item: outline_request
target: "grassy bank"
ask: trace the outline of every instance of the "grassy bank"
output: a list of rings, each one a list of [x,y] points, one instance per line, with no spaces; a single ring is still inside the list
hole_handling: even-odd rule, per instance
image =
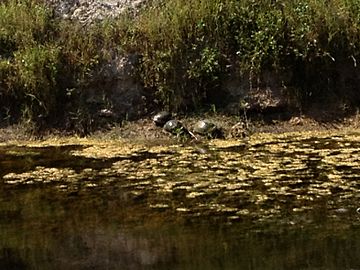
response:
[[[170,107],[188,105],[184,101],[191,100],[193,105],[204,101],[214,91],[221,91],[221,85],[226,77],[235,73],[249,74],[251,81],[255,83],[263,70],[272,70],[279,73],[292,72],[291,80],[283,82],[292,86],[290,93],[303,105],[323,96],[336,94],[345,100],[352,89],[337,89],[337,78],[335,73],[338,63],[346,62],[350,68],[356,68],[359,52],[359,18],[360,4],[356,1],[340,0],[272,1],[268,0],[258,1],[251,0],[239,1],[204,1],[192,0],[184,3],[180,0],[172,0],[143,14],[135,25],[137,50],[141,51],[144,58],[143,64],[144,72],[143,77],[146,84],[157,88],[162,98]]]
[[[213,93],[221,93],[224,81],[231,76],[242,76],[257,84],[263,71],[292,74],[282,81],[285,90],[303,107],[315,102],[324,102],[330,99],[340,100],[351,107],[356,107],[360,99],[356,85],[360,79],[353,76],[351,80],[344,79],[341,73],[356,74],[360,50],[360,4],[354,0],[294,0],[290,1],[250,0],[237,1],[233,0],[190,0],[185,2],[180,0],[154,1],[151,7],[144,8],[136,18],[129,15],[116,20],[93,24],[85,28],[73,21],[59,20],[41,0],[7,0],[0,3],[0,84],[1,122],[6,123],[24,121],[33,125],[37,129],[51,126],[66,128],[85,129],[92,115],[82,99],[82,93],[96,76],[102,64],[106,63],[114,53],[138,53],[141,57],[138,73],[139,78],[161,103],[172,110],[192,110],[212,101]]]
[[[2,104],[1,115],[2,121],[10,123],[18,121],[22,121],[37,130],[46,127],[70,127],[85,125],[88,117],[87,109],[82,100],[82,92],[91,81],[100,66],[109,59],[110,48],[117,48],[116,41],[107,36],[110,31],[110,25],[105,23],[93,25],[86,28],[77,23],[56,18],[53,13],[42,1],[30,0],[8,0],[0,4],[0,100]]]

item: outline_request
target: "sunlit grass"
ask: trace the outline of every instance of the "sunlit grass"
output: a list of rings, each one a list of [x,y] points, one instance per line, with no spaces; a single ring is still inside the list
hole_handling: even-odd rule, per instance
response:
[[[359,59],[360,45],[360,4],[353,0],[326,1],[322,0],[263,1],[245,0],[241,1],[229,0],[180,0],[154,1],[151,6],[143,8],[136,18],[127,15],[85,27],[74,21],[58,20],[42,1],[30,0],[7,0],[0,3],[0,86],[4,105],[0,115],[8,114],[13,121],[23,118],[36,123],[35,127],[54,125],[60,126],[72,121],[70,115],[76,115],[76,119],[81,118],[78,129],[86,129],[85,124],[92,117],[83,100],[83,92],[91,81],[96,79],[102,65],[107,62],[116,54],[137,53],[141,60],[137,70],[140,80],[148,89],[156,93],[156,97],[161,104],[175,111],[196,109],[210,101],[212,93],[221,93],[224,81],[231,76],[239,75],[256,84],[262,72],[270,70],[277,73],[288,72],[293,74],[291,80],[281,82],[289,95],[293,95],[303,105],[333,93],[336,87],[334,71],[336,63],[344,63],[350,68],[355,68]],[[347,97],[352,88],[337,93],[339,99],[355,104],[356,100]]]

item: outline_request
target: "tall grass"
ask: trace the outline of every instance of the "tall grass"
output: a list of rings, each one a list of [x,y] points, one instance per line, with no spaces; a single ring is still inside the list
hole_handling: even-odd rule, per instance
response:
[[[219,97],[227,78],[236,74],[250,74],[250,80],[257,81],[263,71],[288,72],[293,74],[290,80],[282,83],[290,84],[300,102],[303,106],[312,101],[334,93],[345,99],[347,90],[353,91],[356,87],[351,87],[345,91],[337,91],[336,73],[339,63],[345,63],[356,71],[360,54],[360,4],[355,0],[190,0],[153,0],[152,5],[144,8],[137,17],[126,16],[85,27],[75,22],[55,18],[52,11],[41,0],[8,0],[0,2],[0,102],[4,105],[0,111],[0,117],[15,120],[24,118],[36,123],[40,126],[69,121],[71,112],[81,114],[85,119],[88,114],[85,104],[81,102],[83,90],[97,75],[100,66],[107,62],[115,52],[140,54],[139,77],[149,91],[153,91],[161,104],[172,110],[188,110],[200,107],[211,100],[213,96]]]
[[[31,0],[8,0],[0,3],[0,100],[3,106],[0,116],[9,120],[17,121],[21,119],[27,122],[35,123],[37,127],[57,125],[65,119],[70,120],[70,115],[87,110],[80,101],[82,91],[93,77],[99,64],[107,60],[109,49],[116,50],[116,45],[109,34],[111,30],[107,24],[95,25],[85,28],[78,23],[54,18],[52,11],[41,1]],[[82,113],[82,118],[87,117],[86,113]]]
[[[359,56],[359,14],[360,4],[353,0],[300,0],[280,1],[264,0],[260,1],[252,0],[237,1],[233,0],[191,0],[186,2],[179,0],[170,0],[159,2],[140,16],[133,27],[135,36],[133,45],[143,56],[143,79],[146,85],[156,88],[163,102],[170,107],[186,107],[206,101],[213,91],[221,91],[221,84],[227,76],[239,71],[245,74],[250,72],[255,79],[263,70],[287,71],[292,70],[295,74],[291,82],[298,90],[298,97],[304,103],[310,102],[307,96],[326,95],[323,90],[328,88],[335,62],[348,61],[355,63]],[[321,71],[322,76],[318,76]]]

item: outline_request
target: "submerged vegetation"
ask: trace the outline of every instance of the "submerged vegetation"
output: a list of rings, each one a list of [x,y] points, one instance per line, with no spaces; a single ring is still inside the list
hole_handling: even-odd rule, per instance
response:
[[[215,140],[208,142],[208,152],[196,151],[200,145],[156,143],[152,145],[131,141],[88,138],[53,138],[43,141],[0,144],[0,229],[0,269],[75,269],[109,269],[298,269],[303,266],[307,269],[359,269],[360,212],[360,163],[359,158],[360,132],[316,132],[252,135],[246,143],[238,140]],[[143,257],[152,258],[144,262]],[[29,267],[18,267],[21,263]]]
[[[0,175],[5,186],[34,185],[51,186],[62,192],[75,193],[85,193],[89,190],[97,190],[111,185],[112,189],[120,189],[119,194],[126,193],[128,199],[141,204],[147,209],[166,211],[169,216],[212,217],[220,217],[230,221],[277,222],[287,222],[290,217],[294,223],[310,222],[309,217],[303,218],[317,211],[325,213],[331,218],[339,218],[335,213],[348,210],[349,217],[357,218],[358,196],[360,162],[358,160],[360,141],[359,132],[331,132],[272,134],[259,134],[250,137],[247,143],[237,140],[212,140],[207,146],[186,144],[160,144],[146,145],[122,140],[76,139],[46,140],[42,142],[27,142],[16,146],[0,145],[0,153],[2,157]],[[207,147],[207,152],[199,151],[199,147]]]
[[[22,120],[34,124],[36,128],[54,127],[86,129],[89,124],[91,111],[83,99],[83,91],[99,76],[101,67],[116,55],[139,54],[138,78],[160,103],[175,111],[195,109],[206,103],[212,103],[215,96],[220,97],[224,81],[232,76],[240,76],[250,81],[250,86],[260,84],[263,71],[270,71],[280,75],[281,88],[303,108],[314,102],[322,102],[332,99],[340,100],[345,104],[356,107],[360,99],[356,86],[357,63],[360,51],[360,4],[354,0],[294,0],[290,1],[254,0],[237,1],[233,0],[190,0],[185,2],[180,0],[153,1],[135,16],[129,14],[117,19],[111,19],[85,26],[77,22],[58,18],[44,0],[7,0],[0,3],[0,119],[7,124]]]

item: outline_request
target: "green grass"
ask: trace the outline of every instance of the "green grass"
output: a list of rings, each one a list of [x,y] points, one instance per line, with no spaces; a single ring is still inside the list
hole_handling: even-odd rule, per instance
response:
[[[185,3],[180,0],[172,0],[146,11],[135,24],[135,45],[144,57],[143,68],[143,77],[146,84],[156,88],[167,106],[176,108],[203,102],[211,91],[221,91],[221,84],[227,76],[237,71],[247,74],[249,71],[255,82],[263,70],[273,70],[280,73],[288,69],[296,71],[293,82],[300,93],[298,97],[303,103],[310,101],[304,97],[314,93],[323,96],[324,84],[331,72],[334,62],[353,60],[359,57],[359,29],[360,4],[356,1],[341,0],[333,1],[317,0],[293,1],[248,0],[236,1],[190,0]],[[324,74],[322,80],[315,83],[312,77],[318,75],[320,69]]]
[[[96,72],[99,65],[108,59],[110,48],[118,48],[109,34],[111,30],[108,24],[94,25],[85,29],[77,23],[55,19],[51,11],[41,1],[29,0],[8,0],[0,4],[0,87],[1,93],[0,100],[3,104],[3,110],[0,114],[7,114],[6,118],[15,121],[20,121],[30,122],[38,128],[60,125],[70,125],[71,115],[78,114],[83,118],[91,117],[85,113],[86,109],[81,101],[83,89],[88,85]]]
[[[56,20],[41,0],[7,0],[0,3],[0,101],[4,105],[0,115],[4,118],[6,113],[15,121],[25,119],[34,122],[39,126],[70,121],[70,113],[66,113],[63,106],[83,118],[91,117],[82,99],[83,91],[96,75],[101,64],[106,63],[113,52],[136,53],[142,56],[137,75],[149,91],[153,91],[162,105],[172,110],[194,110],[210,102],[212,94],[221,92],[224,81],[230,76],[239,75],[256,83],[264,70],[278,73],[289,72],[293,74],[290,81],[281,82],[288,85],[292,95],[304,106],[332,95],[354,105],[359,101],[347,97],[353,96],[354,86],[347,89],[338,89],[336,72],[339,64],[344,63],[350,68],[356,69],[360,51],[360,4],[355,0],[241,0],[191,0],[187,1],[177,0],[157,1],[150,7],[144,8],[136,18],[129,16],[92,25],[86,28],[74,22]]]

